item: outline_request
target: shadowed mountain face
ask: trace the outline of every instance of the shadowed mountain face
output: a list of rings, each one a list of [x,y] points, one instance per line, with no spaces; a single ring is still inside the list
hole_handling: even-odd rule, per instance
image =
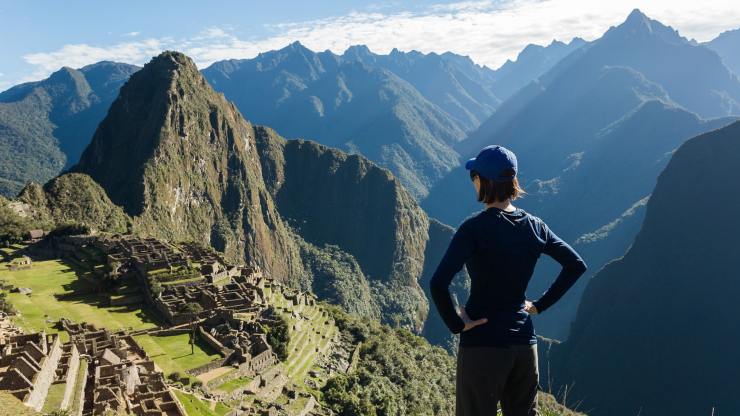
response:
[[[497,100],[489,93],[483,93],[477,100],[466,93],[453,76],[464,78],[462,73],[445,64],[439,56],[395,54],[379,57],[360,47],[351,48],[342,57],[329,52],[314,53],[296,42],[281,50],[264,53],[253,59],[217,62],[202,72],[215,89],[224,93],[244,113],[257,122],[270,125],[286,137],[308,137],[327,145],[363,155],[392,171],[416,197],[425,196],[429,186],[460,162],[450,146],[464,137],[466,127],[471,128],[492,112]],[[438,78],[439,83],[430,83],[422,75],[426,69]],[[386,68],[408,71],[399,75]],[[476,84],[467,88],[485,92]],[[443,110],[442,106],[455,113],[455,118]],[[465,84],[474,83],[465,77]],[[471,68],[483,71],[471,63]]]
[[[648,205],[643,225],[634,243],[625,256],[608,264],[588,283],[570,338],[553,352],[553,377],[557,387],[574,384],[567,397],[582,402],[581,408],[596,416],[633,414],[652,415],[679,415],[714,414],[736,414],[740,411],[735,380],[740,368],[736,347],[740,339],[738,317],[735,306],[740,290],[737,280],[740,263],[736,236],[740,233],[740,174],[737,168],[737,156],[740,152],[740,122],[689,140],[678,149],[659,178]],[[700,200],[701,206],[691,205]]]
[[[224,252],[229,261],[257,263],[275,278],[314,292],[356,314],[421,331],[428,313],[428,301],[418,282],[428,278],[442,254],[437,247],[451,239],[452,229],[436,224],[433,230],[425,213],[388,170],[380,168],[362,156],[347,154],[314,142],[302,140],[285,141],[271,129],[250,124],[223,96],[212,89],[189,58],[176,52],[165,52],[129,78],[82,156],[71,179],[81,190],[70,189],[63,200],[66,204],[79,191],[82,208],[73,211],[97,213],[111,201],[122,208],[133,232],[171,240],[196,240]],[[56,220],[76,220],[60,216],[50,187],[29,186],[24,200]],[[446,346],[449,336],[446,332],[429,337]],[[86,180],[105,192],[106,198],[89,197],[100,193],[85,184]],[[115,224],[126,223],[115,216]]]
[[[602,38],[571,53],[538,81],[530,84],[503,104],[494,115],[457,147],[464,159],[475,155],[480,148],[491,143],[503,144],[516,153],[520,163],[520,177],[530,194],[516,204],[543,218],[553,230],[583,254],[592,271],[596,273],[605,262],[623,254],[633,239],[644,214],[644,206],[658,176],[673,151],[690,137],[726,125],[731,117],[706,121],[679,104],[677,97],[694,108],[715,89],[709,86],[724,80],[728,91],[733,89],[736,82],[714,53],[700,46],[692,46],[672,30],[634,11],[622,26],[609,30]],[[459,166],[437,184],[422,204],[430,215],[450,224],[457,224],[478,208],[468,174]],[[537,319],[538,330],[544,335],[562,339],[566,336],[583,288],[590,275],[586,274],[564,299]],[[538,297],[556,275],[557,265],[547,257],[538,266],[530,288],[529,297]],[[689,87],[679,88],[675,82],[681,74],[670,75],[680,60],[685,67],[704,68],[686,76]],[[724,78],[706,74],[725,73]]]
[[[101,62],[80,69],[62,68],[45,80],[18,85],[0,94],[0,194],[15,195],[29,181],[45,182],[55,176],[64,168],[74,164],[89,141],[97,125],[104,117],[110,104],[117,94],[120,87],[138,67],[132,65],[109,62]]]
[[[724,32],[711,41],[704,44],[705,46],[719,54],[726,66],[734,72],[736,76],[740,76],[740,53],[737,52],[740,51],[740,29],[733,30]]]

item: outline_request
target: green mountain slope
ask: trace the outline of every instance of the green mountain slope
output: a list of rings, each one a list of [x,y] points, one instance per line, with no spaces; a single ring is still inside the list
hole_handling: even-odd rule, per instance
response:
[[[18,85],[0,94],[0,194],[13,197],[28,181],[45,182],[57,174],[65,167],[74,164],[88,143],[97,125],[104,116],[110,104],[129,75],[137,70],[137,66],[108,62],[102,62],[79,69],[62,68],[45,80]]]

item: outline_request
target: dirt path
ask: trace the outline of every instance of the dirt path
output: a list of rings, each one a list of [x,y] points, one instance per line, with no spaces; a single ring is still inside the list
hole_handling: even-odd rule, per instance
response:
[[[205,385],[210,381],[231,371],[235,368],[231,367],[219,367],[199,375],[198,374],[197,379],[199,380]]]

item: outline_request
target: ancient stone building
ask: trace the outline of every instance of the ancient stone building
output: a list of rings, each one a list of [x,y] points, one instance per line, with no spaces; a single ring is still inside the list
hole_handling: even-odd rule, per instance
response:
[[[43,405],[50,386],[55,380],[57,367],[63,352],[60,339],[56,334],[48,335],[42,332],[32,334],[7,336],[0,340],[0,370],[1,374],[0,389],[10,392],[28,406],[40,412]]]

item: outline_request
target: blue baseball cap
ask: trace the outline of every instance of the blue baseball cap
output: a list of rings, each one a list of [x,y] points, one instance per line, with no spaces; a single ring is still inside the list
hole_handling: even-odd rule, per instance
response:
[[[491,145],[482,149],[476,157],[468,160],[465,165],[467,170],[474,170],[486,179],[493,180],[511,180],[516,176],[517,170],[517,160],[514,153],[502,146],[498,145]],[[514,174],[509,176],[502,175],[506,170],[513,170]]]

